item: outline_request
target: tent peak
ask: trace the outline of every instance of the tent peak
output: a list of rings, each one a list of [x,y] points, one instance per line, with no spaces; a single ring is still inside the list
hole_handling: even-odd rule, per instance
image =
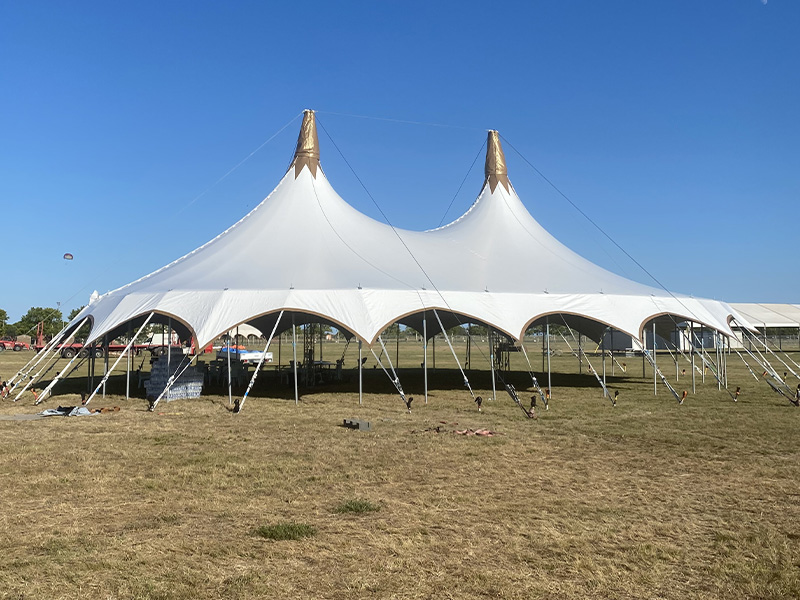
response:
[[[499,183],[503,185],[507,192],[510,192],[510,182],[508,177],[504,153],[500,141],[498,130],[488,130],[488,136],[485,169],[485,179],[484,186],[488,183],[492,194]]]
[[[294,166],[295,176],[295,180],[297,178],[304,167],[308,167],[312,177],[316,178],[317,170],[320,165],[320,152],[315,120],[315,114],[313,110],[305,109],[295,152],[289,171]]]

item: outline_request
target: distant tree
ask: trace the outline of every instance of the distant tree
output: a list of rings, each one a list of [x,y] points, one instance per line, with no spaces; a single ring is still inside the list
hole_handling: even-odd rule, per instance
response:
[[[6,327],[8,319],[7,313],[4,309],[0,309],[0,336],[6,335]]]
[[[55,335],[63,328],[63,317],[61,311],[55,308],[32,307],[28,311],[15,325],[17,331],[16,335],[35,335],[37,323],[44,322],[44,336],[51,337]]]
[[[393,338],[397,336],[400,330],[400,327],[398,323],[393,323],[382,332],[382,337],[389,337]]]
[[[471,336],[484,337],[488,335],[488,331],[486,327],[479,325],[471,324],[467,327],[469,327],[469,332]]]
[[[74,336],[76,340],[84,340],[88,335],[91,329],[91,325],[87,322],[82,326],[75,332]],[[72,321],[85,307],[85,305],[71,310],[68,316],[68,321]]]
[[[68,320],[71,321],[85,308],[85,305],[71,310],[68,316]]]

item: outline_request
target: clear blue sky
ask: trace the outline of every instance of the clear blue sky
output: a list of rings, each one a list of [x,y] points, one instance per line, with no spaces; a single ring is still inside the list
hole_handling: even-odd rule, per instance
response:
[[[95,288],[102,293],[144,275],[204,243],[252,209],[277,184],[291,158],[299,124],[298,119],[220,183],[213,184],[305,108],[312,109],[394,225],[414,229],[437,227],[484,141],[486,129],[494,128],[671,290],[730,301],[800,302],[797,260],[800,241],[800,2],[793,0],[674,0],[667,2],[576,0],[505,3],[475,2],[53,2],[0,0],[0,199],[4,242],[0,304],[15,322],[30,306],[81,306]],[[609,243],[507,146],[510,179],[533,215],[559,239],[596,263],[645,283],[654,283]],[[322,166],[337,191],[355,207],[379,219],[380,214],[322,130]],[[448,221],[467,209],[482,186],[482,155],[447,215]],[[334,112],[449,125],[437,127],[349,117]],[[286,260],[292,249],[266,247],[276,260]]]

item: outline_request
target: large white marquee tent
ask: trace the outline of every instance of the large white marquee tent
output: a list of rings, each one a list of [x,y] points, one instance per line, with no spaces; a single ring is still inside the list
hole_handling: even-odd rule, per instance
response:
[[[71,322],[73,328],[88,318],[92,325],[88,342],[122,334],[155,313],[151,322],[169,322],[186,340],[190,335],[200,347],[240,324],[249,323],[264,332],[271,331],[281,310],[292,314],[293,323],[324,322],[371,345],[388,325],[399,321],[420,331],[423,317],[435,309],[445,328],[465,322],[484,324],[518,341],[528,328],[553,315],[597,341],[608,326],[641,341],[646,324],[669,317],[670,322],[689,320],[731,336],[731,319],[747,324],[727,303],[670,293],[625,279],[582,258],[554,238],[529,214],[510,182],[497,131],[489,132],[484,185],[477,199],[466,213],[446,226],[427,231],[400,230],[358,212],[335,192],[321,168],[314,113],[306,110],[293,162],[276,189],[245,217],[205,245],[137,281],[97,297]],[[437,319],[428,318],[428,335],[438,332]],[[278,261],[269,248],[288,249]],[[277,331],[291,328],[291,320],[283,319]]]

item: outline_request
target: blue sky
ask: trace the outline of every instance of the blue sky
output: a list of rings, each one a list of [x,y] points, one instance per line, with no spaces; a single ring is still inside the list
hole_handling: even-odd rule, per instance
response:
[[[277,184],[292,156],[299,118],[221,182],[215,183],[305,108],[318,110],[318,119],[394,225],[415,230],[437,227],[484,141],[486,129],[494,128],[670,290],[729,301],[800,302],[800,280],[797,267],[800,184],[800,1],[774,0],[488,2],[49,2],[0,0],[0,205],[5,241],[1,304],[14,322],[30,307],[62,305],[66,311],[86,303],[92,290],[108,291],[152,271],[204,243],[252,209]],[[561,241],[604,267],[647,284],[654,282],[593,228],[513,150],[506,146],[510,178],[532,214]],[[335,188],[352,205],[378,219],[381,215],[322,130],[322,166]],[[482,186],[482,155],[447,214],[449,221],[467,209]],[[278,260],[287,260],[292,249],[266,248]]]

